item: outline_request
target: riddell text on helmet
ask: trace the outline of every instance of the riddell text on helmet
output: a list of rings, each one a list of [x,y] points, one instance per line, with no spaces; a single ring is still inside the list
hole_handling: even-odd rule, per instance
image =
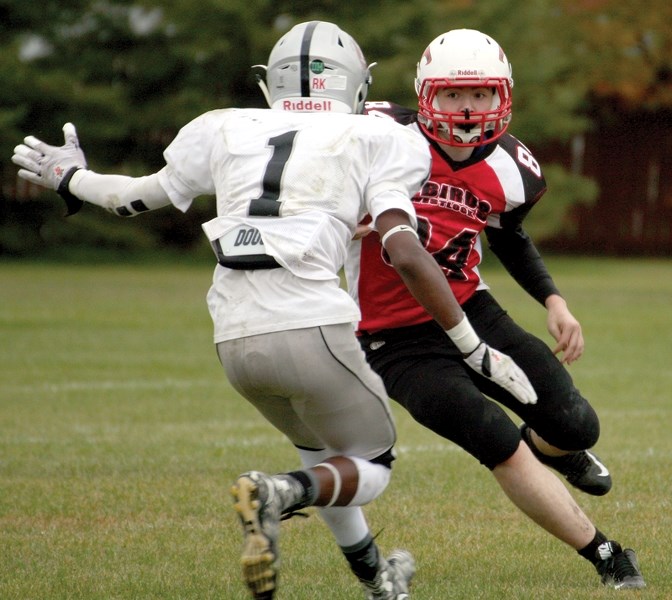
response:
[[[331,100],[301,100],[297,101],[287,100],[283,100],[283,110],[296,111],[332,111],[332,104]]]

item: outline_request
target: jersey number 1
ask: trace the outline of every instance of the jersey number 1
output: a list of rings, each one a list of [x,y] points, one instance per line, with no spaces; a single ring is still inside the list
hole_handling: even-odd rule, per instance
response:
[[[281,203],[279,200],[282,177],[286,164],[290,156],[297,131],[289,131],[269,139],[267,145],[273,148],[271,156],[265,170],[262,181],[262,191],[259,197],[251,200],[248,212],[250,216],[279,216]]]

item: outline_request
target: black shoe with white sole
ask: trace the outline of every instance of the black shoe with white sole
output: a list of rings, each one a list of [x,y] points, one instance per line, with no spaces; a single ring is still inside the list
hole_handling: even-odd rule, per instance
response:
[[[596,455],[587,450],[578,451],[557,457],[545,455],[538,450],[531,439],[529,427],[524,423],[521,427],[521,438],[525,441],[539,461],[561,473],[571,485],[586,493],[597,496],[602,496],[609,492],[612,486],[612,480],[609,471]]]
[[[647,586],[640,570],[635,551],[626,547],[624,551],[616,541],[609,541],[600,545],[597,551],[597,555],[601,560],[596,564],[596,568],[601,577],[601,581],[605,586],[620,590],[621,589],[641,589]]]

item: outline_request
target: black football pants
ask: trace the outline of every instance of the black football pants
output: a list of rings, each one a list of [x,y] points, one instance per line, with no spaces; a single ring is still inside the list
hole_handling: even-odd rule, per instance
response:
[[[521,441],[519,428],[499,404],[508,407],[550,444],[565,450],[589,449],[599,438],[599,421],[594,410],[575,387],[568,372],[544,342],[519,327],[499,305],[488,291],[479,291],[462,306],[479,336],[491,346],[509,355],[526,373],[538,396],[537,404],[523,405],[507,392],[468,367],[463,361],[460,353],[437,323],[433,321],[424,324],[361,335],[360,342],[372,367],[382,378],[390,397],[405,407],[416,421],[443,437],[459,445],[490,469],[510,458]]]

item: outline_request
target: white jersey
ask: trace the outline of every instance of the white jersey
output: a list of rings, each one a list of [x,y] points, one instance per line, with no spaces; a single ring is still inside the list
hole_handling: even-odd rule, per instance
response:
[[[384,210],[402,209],[415,225],[415,212],[410,199],[420,188],[429,174],[430,154],[424,138],[391,120],[361,115],[286,112],[267,109],[225,109],[205,113],[185,126],[164,152],[167,165],[159,174],[160,183],[175,206],[186,212],[195,196],[216,194],[217,217],[203,226],[208,238],[224,253],[243,260],[250,254],[269,256],[283,268],[233,269],[217,265],[207,302],[215,327],[215,342],[276,331],[358,321],[361,317],[357,305],[340,286],[339,273],[358,222],[368,213],[374,221]]]

